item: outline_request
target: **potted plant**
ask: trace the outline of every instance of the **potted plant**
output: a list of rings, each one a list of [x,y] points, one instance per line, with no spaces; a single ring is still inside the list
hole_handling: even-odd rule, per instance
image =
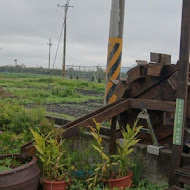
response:
[[[122,131],[123,138],[122,141],[117,140],[117,154],[113,155],[109,155],[107,154],[103,145],[103,140],[100,134],[100,128],[101,128],[100,124],[94,121],[96,128],[90,127],[92,136],[93,136],[97,143],[93,145],[94,149],[98,152],[101,158],[101,162],[97,164],[95,171],[93,174],[87,181],[89,184],[89,188],[93,188],[96,184],[102,181],[103,181],[105,185],[112,189],[116,187],[116,188],[120,188],[131,187],[132,185],[132,169],[134,165],[133,161],[131,157],[131,154],[134,150],[133,146],[137,143],[139,142],[138,136],[137,136],[139,132],[142,127],[138,127],[137,128],[136,123],[131,128],[128,124]]]
[[[39,180],[40,170],[37,164],[37,159],[35,155],[31,158],[25,159],[19,154],[7,154],[5,155],[0,155],[0,190],[20,189],[34,190],[38,190]]]
[[[63,145],[64,139],[59,141],[55,138],[51,137],[53,132],[48,133],[46,136],[35,131],[31,130],[32,133],[34,137],[35,143],[36,141],[35,147],[37,151],[37,155],[41,163],[42,171],[42,177],[43,189],[46,190],[61,190],[59,189],[65,190],[67,186],[68,182],[67,178],[68,180],[69,161],[67,153],[63,149],[62,143]]]

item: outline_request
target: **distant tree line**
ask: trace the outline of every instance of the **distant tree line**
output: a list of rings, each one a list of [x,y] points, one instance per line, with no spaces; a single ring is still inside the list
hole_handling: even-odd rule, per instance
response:
[[[65,73],[65,77],[72,79],[87,79],[92,81],[96,81],[100,82],[105,81],[106,74],[105,69],[102,68],[98,66],[93,69],[81,69],[80,65],[79,67],[67,68],[66,69]],[[0,72],[14,73],[33,74],[51,75],[58,76],[62,76],[62,70],[60,69],[49,69],[41,67],[27,67],[24,65],[17,65],[13,66],[0,66]],[[121,72],[121,77],[126,77],[126,70],[125,72]],[[81,67],[84,68],[85,68],[85,66]],[[88,68],[87,66],[86,68]]]
[[[51,72],[49,69],[41,67],[26,67],[22,65],[18,65],[14,66],[0,66],[0,72],[16,73],[21,73],[38,74],[49,75],[49,74],[61,76],[62,75],[62,71],[59,69],[51,69]]]

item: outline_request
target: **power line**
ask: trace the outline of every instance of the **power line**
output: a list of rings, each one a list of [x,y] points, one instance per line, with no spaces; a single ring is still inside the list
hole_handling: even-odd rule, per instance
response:
[[[62,25],[61,31],[58,43],[55,56],[54,60],[53,67],[54,68],[57,56],[60,43],[60,42],[62,35],[65,23],[65,19]]]
[[[64,46],[63,51],[63,67],[65,67],[65,62],[66,46],[66,26],[67,16],[67,12],[69,7],[73,7],[74,6],[69,6],[70,2],[70,0],[67,0],[65,5],[63,6],[64,5],[59,5],[59,2],[57,5],[57,10],[59,6],[60,7],[64,7],[65,9],[65,14],[64,21],[62,25],[61,31],[58,43],[55,56],[54,60],[53,67],[54,68],[58,52],[61,38],[63,33],[63,28],[64,30],[64,43],[63,48]]]
[[[65,70],[66,56],[66,34],[67,20],[67,16],[68,8],[74,7],[75,6],[71,6],[69,5],[70,1],[71,0],[67,0],[65,5],[58,5],[58,7],[63,7],[64,9],[65,14],[64,21],[64,31],[63,46],[63,59],[62,68],[62,72],[63,78],[65,74]]]

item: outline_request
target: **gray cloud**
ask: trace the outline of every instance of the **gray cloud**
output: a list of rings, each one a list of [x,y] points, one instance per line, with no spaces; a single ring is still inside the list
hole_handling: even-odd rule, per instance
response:
[[[54,1],[40,0],[20,0],[16,1],[8,0],[0,0],[0,21],[1,25],[0,36],[0,45],[3,49],[0,54],[0,65],[10,64],[14,64],[14,59],[17,58],[19,63],[23,63],[28,66],[34,66],[38,65],[47,66],[48,58],[48,48],[47,43],[50,36],[53,38],[52,57],[52,63],[54,57],[57,44],[63,19],[63,9],[56,7],[58,2],[63,5],[66,2],[60,0]],[[149,60],[150,51],[167,53],[171,53],[173,58],[174,64],[178,58],[180,34],[181,4],[182,1],[176,0],[132,0],[126,2],[125,12],[123,56],[122,66],[129,66],[134,64],[136,59],[145,59]],[[68,14],[67,43],[67,64],[82,65],[106,65],[109,24],[109,20],[111,4],[111,0],[71,0],[70,4],[76,7],[70,8]],[[59,52],[56,62],[56,67],[61,67],[62,57],[62,39],[61,42]]]

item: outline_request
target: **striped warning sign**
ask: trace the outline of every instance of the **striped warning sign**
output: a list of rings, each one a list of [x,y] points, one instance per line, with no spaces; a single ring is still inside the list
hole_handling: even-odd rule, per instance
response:
[[[107,83],[105,95],[105,100],[106,104],[107,104],[111,103],[115,101],[117,97],[113,94],[115,89],[116,85],[111,82],[111,80],[119,80],[120,74],[121,63],[122,47],[122,39],[120,38],[110,38],[109,41],[108,53],[107,66],[107,70],[106,74],[107,78]]]

